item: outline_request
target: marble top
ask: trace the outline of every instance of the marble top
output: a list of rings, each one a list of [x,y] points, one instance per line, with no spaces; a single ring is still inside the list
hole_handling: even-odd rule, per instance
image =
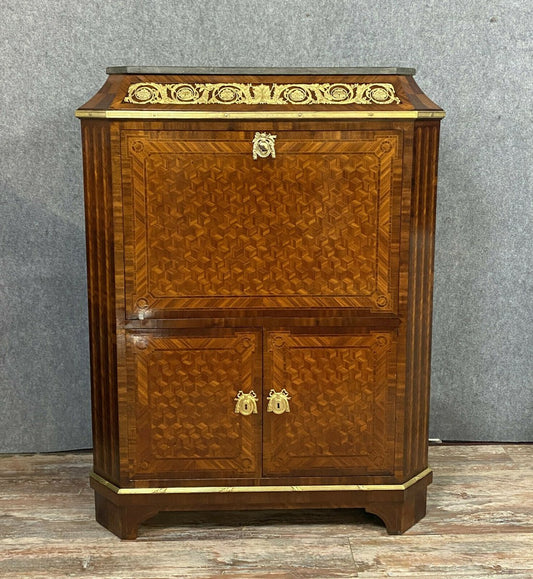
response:
[[[252,68],[226,67],[221,68],[215,67],[185,67],[163,66],[117,66],[107,68],[106,73],[110,75],[114,74],[159,75],[183,75],[187,74],[204,75],[323,75],[394,75],[413,76],[417,71],[413,68],[389,67],[363,67],[345,68],[341,67],[295,68],[264,67]]]

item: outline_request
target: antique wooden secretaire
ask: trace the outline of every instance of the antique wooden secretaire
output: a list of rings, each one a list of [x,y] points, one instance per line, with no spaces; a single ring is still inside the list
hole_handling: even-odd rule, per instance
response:
[[[126,67],[109,69],[107,83],[77,114],[82,124],[86,209],[94,445],[94,471],[90,481],[95,491],[97,520],[121,538],[135,538],[141,522],[163,510],[360,507],[381,517],[390,533],[401,533],[424,516],[431,473],[427,463],[433,252],[439,125],[444,112],[423,94],[413,79],[413,69],[208,69]]]

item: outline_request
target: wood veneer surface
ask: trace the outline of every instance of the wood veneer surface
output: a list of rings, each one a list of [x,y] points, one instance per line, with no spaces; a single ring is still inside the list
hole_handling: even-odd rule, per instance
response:
[[[426,469],[433,241],[439,119],[411,121],[416,115],[403,114],[383,120],[227,120],[94,120],[82,114],[87,222],[95,473],[96,520],[122,538],[135,539],[138,524],[160,511],[248,508],[364,508],[385,520],[389,533],[401,533],[424,516],[430,473]],[[408,485],[404,488],[325,489],[295,493],[289,490],[203,496],[192,492],[179,497],[157,493],[113,493],[106,482],[125,488],[204,485],[228,478],[225,486],[272,485],[277,476],[283,486],[313,484]],[[428,111],[436,108],[410,77],[366,76],[351,78],[371,83],[393,81],[399,99],[375,105],[382,112]],[[140,109],[123,97],[136,75],[117,74],[83,108]],[[266,410],[267,397],[285,387],[294,411],[279,419]],[[257,131],[276,133],[276,152],[258,162],[254,141]],[[260,409],[248,417],[233,411],[237,397],[250,390]],[[181,77],[150,75],[150,82],[180,82]],[[226,101],[204,109],[225,111]],[[290,82],[310,81],[304,77],[290,77]],[[189,74],[187,83],[202,80]]]

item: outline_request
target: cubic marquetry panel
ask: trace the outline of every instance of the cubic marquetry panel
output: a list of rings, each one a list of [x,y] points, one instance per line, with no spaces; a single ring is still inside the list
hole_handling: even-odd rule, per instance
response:
[[[238,333],[229,337],[185,338],[154,336],[139,334],[129,336],[132,394],[135,398],[132,420],[135,425],[135,434],[131,447],[135,463],[134,474],[141,476],[166,473],[171,478],[202,476],[254,475],[259,467],[260,456],[258,415],[242,416],[235,413],[235,397],[240,390],[248,392],[254,388],[261,370],[258,364],[261,350],[254,333]]]
[[[126,275],[129,316],[144,310],[151,311],[201,307],[363,307],[378,311],[394,311],[397,305],[398,236],[401,187],[401,132],[373,130],[320,133],[278,132],[275,158],[252,160],[252,132],[181,133],[174,131],[122,131],[122,168],[124,188],[127,263],[132,264]]]
[[[269,418],[264,425],[264,473],[271,474],[311,475],[329,470],[337,475],[360,474],[391,474],[394,462],[395,381],[395,334],[391,332],[374,332],[362,335],[339,335],[335,336],[295,335],[288,332],[274,332],[269,334],[267,344],[264,392],[286,390],[290,396],[290,412]]]

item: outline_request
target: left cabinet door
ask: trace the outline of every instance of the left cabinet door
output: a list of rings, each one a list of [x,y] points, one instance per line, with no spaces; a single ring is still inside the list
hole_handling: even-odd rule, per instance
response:
[[[220,331],[214,335],[190,336],[144,333],[130,333],[127,338],[128,408],[128,438],[130,473],[131,479],[187,479],[259,476],[261,460],[261,339],[260,333],[237,331],[220,335]],[[254,394],[258,397],[256,413]],[[239,396],[245,399],[239,405]]]

